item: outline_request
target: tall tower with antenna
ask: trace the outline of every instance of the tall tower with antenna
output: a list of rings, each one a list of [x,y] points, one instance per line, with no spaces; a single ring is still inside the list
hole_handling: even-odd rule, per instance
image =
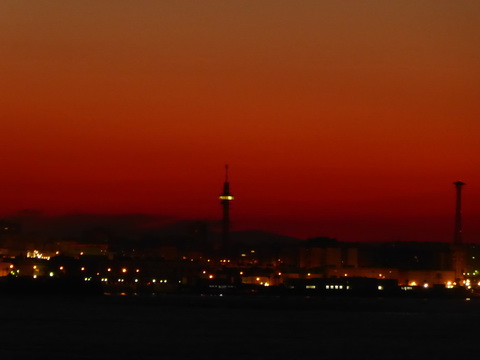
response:
[[[458,181],[453,183],[456,189],[456,197],[455,220],[453,242],[452,250],[453,254],[453,269],[454,267],[456,281],[460,281],[463,277],[466,267],[466,256],[465,249],[463,245],[462,220],[462,187],[466,184],[462,181]]]
[[[234,200],[234,196],[230,192],[230,186],[228,176],[228,172],[229,168],[227,163],[225,166],[225,180],[223,189],[223,193],[219,197],[219,199],[223,209],[222,228],[222,251],[225,255],[228,251],[229,242],[230,222],[230,201]]]

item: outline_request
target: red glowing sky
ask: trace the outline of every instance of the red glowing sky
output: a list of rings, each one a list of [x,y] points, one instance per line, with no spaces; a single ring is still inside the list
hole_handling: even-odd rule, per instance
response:
[[[96,213],[153,213],[192,219],[216,219],[222,214],[217,198],[222,189],[224,163],[231,165],[231,188],[236,198],[232,208],[233,229],[255,228],[302,237],[326,235],[345,240],[450,240],[453,231],[454,181],[461,179],[467,183],[464,193],[465,240],[480,241],[480,45],[480,2],[474,0],[376,1],[273,1],[183,1],[123,0],[99,2],[95,0],[63,1],[3,0],[0,4],[0,102],[1,152],[0,213],[5,215],[23,209],[41,209],[49,213],[91,212]]]

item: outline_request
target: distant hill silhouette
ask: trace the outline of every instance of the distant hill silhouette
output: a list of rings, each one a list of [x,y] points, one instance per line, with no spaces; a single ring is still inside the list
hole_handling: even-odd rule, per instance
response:
[[[221,238],[217,221],[203,220],[185,220],[167,216],[144,214],[71,214],[52,216],[45,215],[39,211],[28,210],[2,219],[19,225],[20,235],[17,241],[36,238],[46,242],[61,239],[69,239],[86,243],[108,243],[112,244],[125,242],[132,243],[153,244],[159,242],[174,244],[180,244],[191,238],[201,238],[215,241]],[[248,230],[244,231],[231,232],[231,245],[256,246],[286,245],[298,243],[299,239],[258,230]]]

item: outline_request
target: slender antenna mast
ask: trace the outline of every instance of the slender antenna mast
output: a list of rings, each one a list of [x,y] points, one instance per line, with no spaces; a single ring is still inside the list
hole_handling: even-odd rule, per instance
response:
[[[233,199],[234,201],[234,196],[230,193],[230,189],[228,177],[228,164],[225,165],[225,180],[223,189],[223,193],[218,197],[222,206],[223,211],[222,224],[222,244],[221,248],[224,255],[227,255],[229,251],[229,243],[230,221],[230,204]]]

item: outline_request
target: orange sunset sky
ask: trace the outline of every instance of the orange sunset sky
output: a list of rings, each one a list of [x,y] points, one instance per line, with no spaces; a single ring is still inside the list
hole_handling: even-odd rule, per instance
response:
[[[0,215],[6,216],[23,209],[40,209],[47,214],[86,213],[114,214],[141,213],[164,215],[180,219],[216,220],[222,215],[218,199],[224,178],[224,163],[230,163],[231,192],[236,196],[231,212],[234,230],[257,229],[301,237],[329,236],[344,240],[451,240],[453,233],[455,191],[452,183],[460,179],[467,183],[464,189],[464,241],[480,243],[480,0],[367,0],[163,1],[155,0],[67,1],[1,0],[0,5]]]

